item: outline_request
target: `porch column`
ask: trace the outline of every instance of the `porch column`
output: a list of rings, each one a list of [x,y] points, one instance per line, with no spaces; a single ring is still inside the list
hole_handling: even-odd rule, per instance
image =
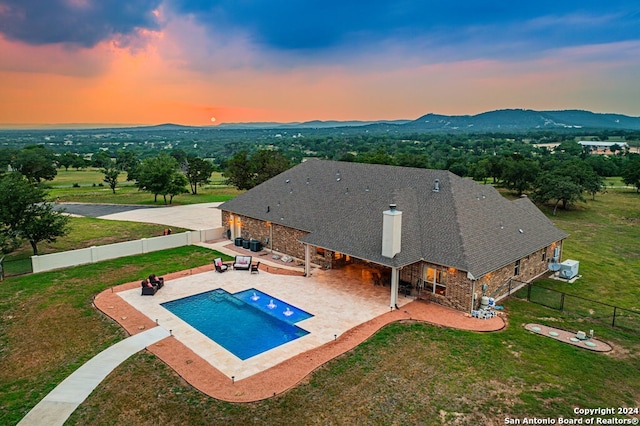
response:
[[[311,272],[310,265],[310,246],[309,244],[305,244],[305,270],[304,268],[305,277],[310,277],[310,270]]]
[[[236,227],[235,222],[236,220],[234,215],[230,213],[229,218],[229,225],[231,240],[233,241],[236,237]]]
[[[392,266],[391,271],[391,285],[390,306],[392,309],[396,307],[398,300],[399,278],[398,268]]]

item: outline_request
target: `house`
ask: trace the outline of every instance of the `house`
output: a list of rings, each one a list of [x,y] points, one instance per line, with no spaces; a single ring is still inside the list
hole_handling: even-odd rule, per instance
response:
[[[606,154],[611,152],[611,147],[615,145],[620,150],[629,149],[629,145],[625,142],[621,141],[615,142],[593,141],[578,141],[578,144],[585,148],[589,148],[590,152]]]
[[[327,268],[337,268],[350,263],[363,265],[391,287],[390,306],[395,307],[400,288],[409,289],[412,295],[464,311],[477,308],[483,294],[500,300],[512,279],[524,283],[546,272],[550,259],[559,260],[563,241],[568,235],[560,230],[526,197],[511,201],[499,194],[493,187],[480,184],[445,171],[311,159],[288,170],[220,206],[223,226],[232,240],[238,237],[260,240],[265,248],[305,261],[305,273],[310,274],[312,263]]]

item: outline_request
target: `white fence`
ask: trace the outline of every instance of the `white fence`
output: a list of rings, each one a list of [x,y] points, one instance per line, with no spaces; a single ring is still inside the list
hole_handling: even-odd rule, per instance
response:
[[[223,227],[193,231],[165,236],[161,236],[100,246],[93,246],[88,248],[31,257],[33,273],[92,263],[127,256],[152,252],[172,248],[190,245],[194,243],[223,238]]]

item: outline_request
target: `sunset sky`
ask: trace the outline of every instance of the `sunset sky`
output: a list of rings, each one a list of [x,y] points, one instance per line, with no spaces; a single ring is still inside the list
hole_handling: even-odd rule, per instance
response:
[[[580,109],[640,116],[640,4],[637,0],[527,1],[432,1],[418,0],[370,1],[145,0],[0,0],[0,125],[82,123],[210,125],[227,122],[339,120],[413,119],[427,113],[463,115],[504,108],[551,109]]]

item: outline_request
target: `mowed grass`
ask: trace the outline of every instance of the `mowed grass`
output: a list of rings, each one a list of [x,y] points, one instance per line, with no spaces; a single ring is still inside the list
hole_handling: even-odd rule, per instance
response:
[[[123,258],[62,270],[5,279],[0,285],[0,386],[0,424],[5,425],[15,424],[41,399],[66,377],[85,362],[105,348],[124,338],[125,334],[119,326],[98,312],[92,305],[94,295],[114,285],[141,279],[152,272],[159,275],[207,264],[216,256],[216,252],[196,246],[179,248]]]
[[[154,194],[138,190],[131,181],[126,181],[126,173],[122,173],[119,177],[119,182],[115,193],[105,184],[101,185],[104,176],[98,169],[70,170],[66,171],[63,169],[58,171],[56,178],[46,184],[50,187],[49,192],[50,199],[60,202],[74,202],[120,204],[155,205],[164,205],[164,198],[160,195],[154,203]],[[216,172],[212,176],[209,184],[198,188],[198,194],[194,195],[190,193],[175,196],[172,205],[182,205],[211,202],[224,202],[243,192],[224,184],[224,179],[220,173]],[[79,187],[73,187],[75,183]]]
[[[352,351],[324,365],[301,384],[280,396],[249,404],[233,404],[213,399],[195,390],[164,364],[148,353],[139,353],[117,368],[73,414],[69,423],[98,425],[125,424],[147,425],[158,424],[249,424],[253,425],[364,424],[430,425],[445,424],[478,425],[504,424],[504,418],[572,416],[574,407],[634,406],[640,397],[640,355],[638,351],[640,338],[605,329],[600,337],[616,343],[616,353],[607,355],[587,351],[527,332],[520,324],[533,321],[549,321],[549,310],[517,301],[507,303],[511,324],[506,330],[494,333],[475,333],[410,322],[389,325]],[[581,326],[556,319],[555,324],[568,328]]]
[[[550,279],[544,279],[537,281],[540,285],[557,290],[630,309],[640,311],[640,285],[636,275],[640,269],[640,195],[633,190],[611,190],[604,194],[597,195],[595,200],[590,200],[585,204],[580,203],[573,209],[566,211],[558,211],[557,216],[549,216],[556,225],[571,235],[564,242],[563,260],[570,259],[579,261],[579,274],[583,276],[572,284]]]
[[[249,404],[233,404],[215,400],[195,390],[162,362],[144,351],[134,356],[115,370],[74,413],[67,424],[133,424],[137,425],[246,424],[285,425],[299,424],[505,424],[505,418],[572,416],[574,407],[638,406],[640,402],[640,336],[515,299],[504,303],[508,317],[507,329],[493,333],[474,333],[409,322],[389,325],[353,350],[323,366],[295,388],[275,398]],[[110,285],[139,279],[151,271],[161,274],[210,262],[215,254],[201,248],[187,247],[54,272],[13,278],[0,285],[0,363],[0,424],[14,424],[58,383],[103,348],[124,337],[119,327],[90,307],[92,296]],[[597,197],[605,205],[590,212],[584,209],[560,213],[552,219],[564,229],[585,230],[598,227],[602,233],[610,235],[628,231],[628,227],[616,228],[640,199],[612,192]],[[572,330],[594,329],[596,336],[612,344],[615,350],[607,354],[595,353],[527,332],[522,326],[531,321]],[[580,260],[582,274],[596,273],[600,239],[582,237],[581,243],[572,243],[569,237],[563,256]],[[601,290],[614,295],[613,285],[635,287],[637,282],[625,275],[629,270],[611,268],[607,280],[600,281]],[[630,260],[637,249],[637,239],[621,237],[618,241],[621,263]],[[617,212],[607,219],[605,211]],[[585,262],[592,268],[582,269]]]

